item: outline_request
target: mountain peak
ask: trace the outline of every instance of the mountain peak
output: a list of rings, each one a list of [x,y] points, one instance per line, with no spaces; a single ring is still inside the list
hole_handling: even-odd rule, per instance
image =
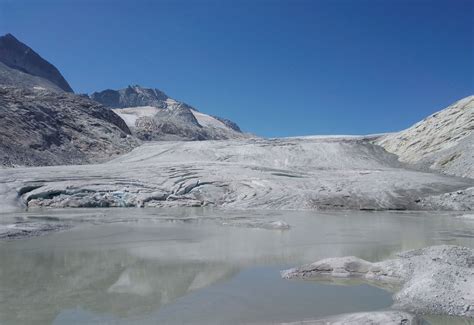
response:
[[[155,88],[146,88],[139,85],[130,85],[125,88],[117,90],[108,89],[100,92],[94,92],[91,96],[92,99],[103,104],[103,105],[113,108],[142,107],[140,106],[151,106],[159,108],[166,108],[166,102],[169,98],[165,93]]]
[[[229,120],[205,114],[191,106],[170,97],[160,90],[155,88],[147,88],[137,85],[130,85],[125,88],[117,90],[108,89],[100,92],[96,92],[91,95],[91,99],[111,108],[123,119],[134,135],[143,140],[200,140],[241,138],[249,136],[241,132],[237,124]]]
[[[0,62],[12,69],[37,77],[45,79],[67,92],[73,92],[72,89],[56,67],[44,59],[33,50],[10,33],[8,33],[0,37]]]
[[[11,33],[8,33],[3,36],[1,38],[0,36],[0,40],[2,38],[14,40],[18,42],[19,42],[17,38],[12,35]]]

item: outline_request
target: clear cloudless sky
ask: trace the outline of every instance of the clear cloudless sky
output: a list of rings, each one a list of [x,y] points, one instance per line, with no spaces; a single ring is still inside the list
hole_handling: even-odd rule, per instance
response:
[[[457,100],[474,93],[474,0],[187,0],[164,1],[116,0],[0,0],[0,34],[10,32],[56,66],[78,93],[88,93],[109,88],[116,89],[132,84],[159,88],[172,97],[187,102],[204,112],[233,119],[245,130],[264,136],[284,136],[318,134],[368,134],[402,129]]]

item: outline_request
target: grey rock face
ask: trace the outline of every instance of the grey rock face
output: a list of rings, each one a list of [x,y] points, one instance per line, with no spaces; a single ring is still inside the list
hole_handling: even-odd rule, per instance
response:
[[[66,92],[73,92],[72,89],[56,67],[45,60],[38,54],[26,45],[19,41],[10,33],[0,37],[0,62],[12,69],[17,70],[26,74],[44,79],[55,85]],[[1,84],[13,85],[18,87],[18,84],[4,83],[10,79],[3,80],[3,77],[0,81]]]
[[[159,108],[168,108],[168,105],[166,101],[169,97],[164,93],[157,89],[145,88],[135,85],[119,90],[113,90],[109,89],[99,92],[94,92],[91,96],[92,99],[108,107],[115,108],[142,107],[140,106],[151,106]]]
[[[323,279],[338,279],[357,278],[386,288],[395,291],[394,300],[396,308],[423,314],[453,315],[474,318],[474,249],[456,246],[443,245],[424,248],[401,253],[395,259],[373,263],[354,257],[329,258],[311,264],[288,270],[282,272],[282,278]]]
[[[431,195],[423,198],[419,200],[419,205],[426,209],[435,210],[439,209],[458,210],[470,211],[474,210],[474,187],[471,187],[464,190],[459,190],[451,192],[435,195]]]
[[[469,96],[430,116],[409,128],[401,132],[385,135],[375,142],[380,145],[390,152],[398,155],[401,161],[431,168],[448,174],[466,177],[474,178],[474,96]]]
[[[137,140],[130,136],[130,131],[126,125],[115,113],[99,104],[88,99],[68,93],[56,93],[44,90],[31,90],[8,87],[0,87],[0,165],[7,166],[13,166],[24,165],[28,166],[70,164],[79,164],[102,161],[109,159],[130,150],[137,144]]]
[[[182,102],[176,101],[157,89],[144,88],[137,85],[118,90],[107,90],[91,94],[92,99],[114,109],[117,114],[124,119],[134,135],[143,140],[216,140],[249,137],[243,134],[237,124],[229,120],[201,113],[191,106]]]
[[[0,85],[8,86],[12,86],[17,88],[36,89],[40,90],[43,89],[48,90],[54,92],[64,92],[61,88],[53,83],[43,78],[31,75],[11,68],[0,62]]]
[[[148,140],[165,140],[169,139],[178,140],[182,139],[189,140],[204,140],[207,138],[204,130],[190,110],[186,107],[179,107],[172,109],[165,109],[157,110],[154,116],[147,118],[146,116],[139,119],[135,125],[136,132],[136,136],[141,139]]]

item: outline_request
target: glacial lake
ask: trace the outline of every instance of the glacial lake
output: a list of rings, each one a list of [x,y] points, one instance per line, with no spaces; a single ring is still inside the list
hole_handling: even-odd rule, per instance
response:
[[[29,238],[0,241],[0,324],[269,324],[313,319],[342,313],[389,309],[392,303],[391,293],[367,284],[341,285],[312,281],[285,280],[280,278],[281,270],[329,257],[353,255],[372,261],[390,258],[398,252],[438,244],[457,244],[474,248],[474,220],[456,218],[459,213],[401,212],[231,211],[196,208],[150,209],[123,209],[38,210],[0,214],[0,226],[19,225],[58,224],[72,228]],[[437,317],[426,317],[434,324],[469,324],[467,320]],[[290,225],[290,229],[274,229],[273,221],[282,221]]]

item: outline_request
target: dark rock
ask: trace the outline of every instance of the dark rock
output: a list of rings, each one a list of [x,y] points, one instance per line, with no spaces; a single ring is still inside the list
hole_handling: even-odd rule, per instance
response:
[[[161,108],[167,108],[166,101],[169,97],[164,93],[157,89],[145,88],[135,85],[119,90],[113,90],[109,89],[99,92],[94,92],[91,96],[92,99],[108,107],[115,108],[139,107],[142,106],[151,106]]]
[[[51,64],[30,48],[10,34],[0,37],[0,62],[11,69],[16,70],[24,74],[41,78],[46,80],[55,85],[65,92],[73,92],[72,89],[56,67]],[[1,84],[19,86],[17,83],[11,83],[12,77],[8,78],[0,78]],[[5,73],[4,67],[1,74],[0,72],[0,77]],[[29,81],[35,80],[30,78]]]

